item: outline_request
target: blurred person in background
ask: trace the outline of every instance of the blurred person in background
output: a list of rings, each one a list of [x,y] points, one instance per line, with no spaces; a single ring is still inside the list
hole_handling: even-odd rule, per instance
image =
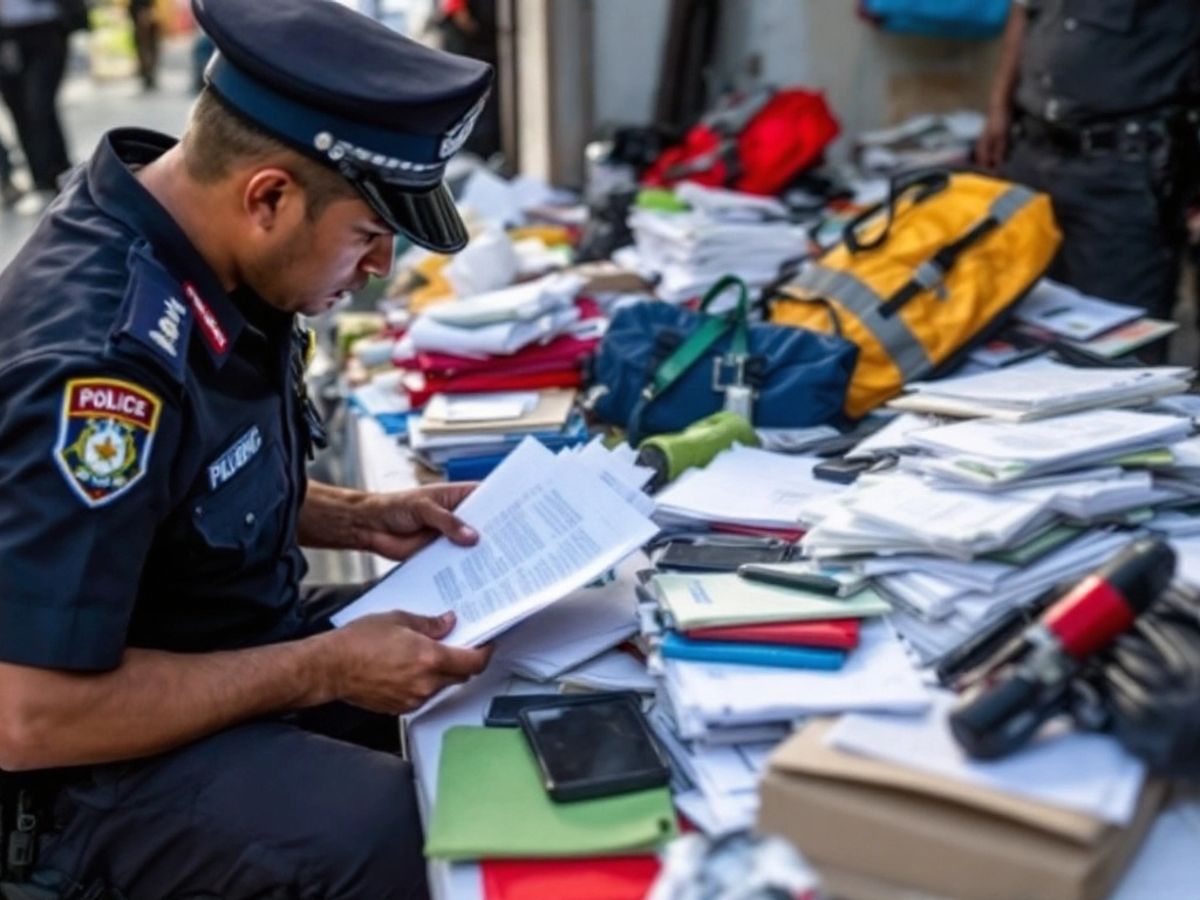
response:
[[[1065,239],[1049,275],[1092,295],[1141,307],[1154,317],[1169,318],[1177,294],[1181,258],[1186,241],[1185,212],[1197,180],[1197,122],[1200,117],[1200,4],[1194,0],[1104,0],[1015,0],[1006,32],[985,130],[976,148],[976,160],[1008,178],[1050,194]]]
[[[57,193],[60,178],[71,166],[57,107],[57,96],[65,71],[70,30],[86,26],[86,8],[81,0],[0,0],[0,93],[11,114],[33,182],[34,191],[17,204],[18,211],[27,214],[38,214]]]
[[[134,42],[137,58],[139,76],[145,91],[154,91],[157,87],[157,74],[159,65],[161,32],[156,0],[128,0],[129,15],[132,21]]]
[[[18,201],[23,194],[13,181],[13,167],[7,146],[0,139],[0,206],[6,209],[12,208]]]

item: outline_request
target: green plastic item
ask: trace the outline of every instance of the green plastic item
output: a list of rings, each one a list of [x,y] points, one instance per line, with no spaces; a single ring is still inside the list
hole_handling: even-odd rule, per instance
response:
[[[535,760],[520,729],[456,726],[445,731],[441,752],[436,802],[425,845],[426,856],[454,861],[505,858],[541,858],[594,856],[652,852],[678,833],[669,791],[665,787],[561,804],[552,800],[543,787]]]
[[[679,199],[673,191],[665,189],[647,188],[639,191],[635,200],[636,208],[659,212],[684,212],[690,208],[686,203]]]
[[[639,445],[639,462],[656,471],[650,488],[655,489],[673,480],[689,468],[704,467],[720,453],[738,443],[751,447],[758,447],[760,442],[751,424],[739,414],[723,410],[699,420],[680,433],[650,437]]]

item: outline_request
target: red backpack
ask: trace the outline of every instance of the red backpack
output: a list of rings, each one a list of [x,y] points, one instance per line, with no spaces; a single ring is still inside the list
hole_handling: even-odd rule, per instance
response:
[[[775,195],[799,173],[819,160],[824,150],[839,134],[839,126],[829,109],[822,94],[793,88],[779,91],[766,90],[727,102],[709,114],[688,132],[681,144],[665,150],[642,177],[647,186],[666,187],[685,180],[713,187],[723,187],[754,194]]]

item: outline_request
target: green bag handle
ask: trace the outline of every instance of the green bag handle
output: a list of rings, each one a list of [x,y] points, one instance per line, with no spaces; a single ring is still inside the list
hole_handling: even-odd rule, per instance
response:
[[[627,430],[629,442],[635,446],[641,439],[641,421],[649,404],[671,387],[698,362],[732,329],[731,355],[744,357],[749,355],[749,293],[746,283],[736,276],[728,275],[718,280],[702,298],[699,310],[704,319],[703,324],[661,364],[643,391],[631,414]],[[723,316],[708,315],[708,310],[714,301],[732,287],[738,291],[738,299],[735,310]]]

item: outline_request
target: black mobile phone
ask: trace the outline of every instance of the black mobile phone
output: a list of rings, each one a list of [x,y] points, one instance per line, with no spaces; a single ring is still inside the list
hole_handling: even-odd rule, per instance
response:
[[[613,691],[582,694],[562,694],[546,693],[499,695],[494,697],[490,703],[484,718],[484,725],[490,727],[520,727],[519,713],[524,709],[550,705],[560,705],[577,703],[595,698],[628,698],[639,702],[639,695],[633,691]]]
[[[836,458],[823,461],[815,465],[812,470],[814,478],[842,484],[849,484],[854,482],[861,474],[874,466],[877,461],[872,459],[850,460],[843,458]]]
[[[520,712],[521,727],[537,762],[544,786],[552,800],[562,802],[623,793],[666,785],[670,776],[669,764],[637,702],[628,697],[602,698],[593,695],[585,701],[527,708]]]
[[[785,542],[735,544],[710,543],[675,541],[668,544],[656,561],[657,568],[669,570],[723,572],[736,571],[740,565],[755,564],[786,562],[794,552],[793,547]]]

